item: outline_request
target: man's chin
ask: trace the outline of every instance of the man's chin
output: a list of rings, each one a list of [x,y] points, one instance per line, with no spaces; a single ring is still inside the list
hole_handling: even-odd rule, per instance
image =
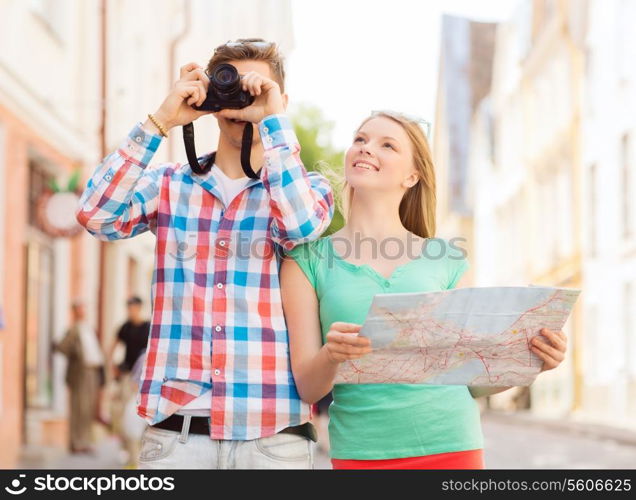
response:
[[[230,145],[235,148],[240,150],[242,147],[242,134],[238,135],[239,136],[234,135],[230,136],[231,135],[226,135],[226,139],[227,138]],[[252,148],[259,144],[261,139],[257,138],[253,138],[252,143]]]
[[[223,125],[229,129],[236,129],[238,128],[243,129],[248,122],[246,121],[232,119],[226,118],[220,118],[219,121],[220,122],[222,121]]]
[[[221,132],[233,146],[237,148],[241,148],[243,135],[246,123],[247,125],[250,122],[238,122],[240,123],[223,124],[221,128]],[[254,126],[252,145],[259,144],[260,142],[260,138],[257,127]]]
[[[227,119],[228,122],[233,125],[237,125],[243,127],[249,122],[241,120],[233,119]]]

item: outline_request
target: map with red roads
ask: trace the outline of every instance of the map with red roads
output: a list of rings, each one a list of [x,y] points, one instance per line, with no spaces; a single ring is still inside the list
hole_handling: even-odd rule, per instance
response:
[[[580,292],[571,288],[532,287],[498,287],[466,288],[436,292],[405,294],[384,294],[375,296],[360,334],[370,337],[374,351],[365,357],[341,364],[335,383],[363,384],[382,383],[487,386],[523,386],[531,384],[541,369],[542,360],[530,350],[530,341],[544,328],[556,331],[562,330]]]

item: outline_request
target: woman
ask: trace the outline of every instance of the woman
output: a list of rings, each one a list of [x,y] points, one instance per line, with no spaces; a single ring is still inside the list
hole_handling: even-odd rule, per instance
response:
[[[435,239],[435,177],[427,140],[418,123],[394,112],[379,112],[363,120],[345,157],[345,184],[343,194],[344,227],[334,235],[295,247],[282,265],[281,274],[283,304],[290,337],[292,371],[301,397],[308,402],[315,402],[333,389],[329,430],[333,468],[483,468],[483,440],[478,407],[474,398],[501,392],[509,388],[391,384],[332,384],[339,364],[346,360],[357,359],[371,351],[369,339],[357,336],[374,295],[380,293],[421,292],[454,288],[468,266],[466,259],[445,240]],[[543,370],[555,368],[564,358],[566,342],[563,333],[541,330],[548,343],[535,338],[532,349],[544,361]]]

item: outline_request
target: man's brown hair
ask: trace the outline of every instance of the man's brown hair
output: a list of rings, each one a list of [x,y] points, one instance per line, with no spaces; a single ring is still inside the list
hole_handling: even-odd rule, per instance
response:
[[[208,63],[206,73],[211,74],[215,67],[223,63],[227,63],[233,60],[262,60],[269,64],[273,78],[280,86],[281,93],[284,93],[284,83],[285,77],[284,64],[284,60],[278,49],[278,45],[266,41],[260,38],[243,38],[218,46]]]

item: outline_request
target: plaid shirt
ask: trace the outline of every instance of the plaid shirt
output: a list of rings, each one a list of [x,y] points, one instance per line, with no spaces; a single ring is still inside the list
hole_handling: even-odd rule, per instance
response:
[[[264,149],[264,164],[259,179],[255,179],[225,208],[212,173],[197,176],[187,164],[163,164],[156,167],[147,167],[161,142],[161,137],[147,132],[138,123],[120,147],[101,162],[88,183],[77,212],[77,219],[90,233],[103,240],[127,239],[150,229],[157,237],[152,288],[152,323],[138,401],[138,412],[150,425],[160,422],[200,395],[211,389],[210,438],[246,440],[272,435],[286,427],[301,424],[310,418],[309,406],[300,400],[291,372],[287,330],[282,308],[278,273],[282,248],[289,249],[297,244],[315,239],[328,227],[333,215],[333,197],[328,181],[316,173],[306,171],[299,157],[300,147],[290,122],[285,115],[269,115],[258,126]]]

